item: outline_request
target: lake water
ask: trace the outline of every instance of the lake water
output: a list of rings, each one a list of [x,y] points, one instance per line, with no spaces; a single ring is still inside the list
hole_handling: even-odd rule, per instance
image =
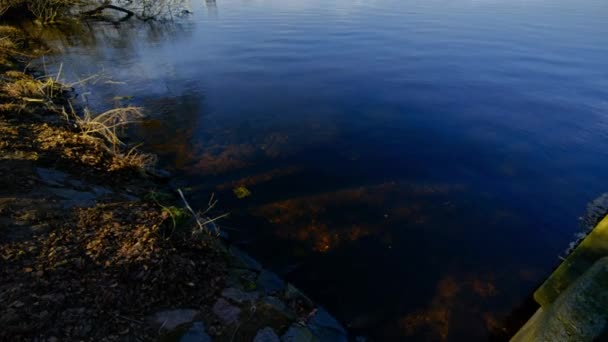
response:
[[[219,200],[217,211],[233,213],[223,221],[225,229],[238,244],[326,306],[355,334],[376,340],[481,340],[502,334],[508,318],[552,270],[577,231],[586,204],[608,189],[608,7],[605,0],[243,0],[191,1],[191,14],[166,22],[129,20],[119,24],[92,22],[62,34],[43,34],[61,53],[45,60],[53,71],[63,62],[63,77],[71,81],[101,72],[101,80],[76,87],[95,111],[126,104],[145,106],[148,119],[135,129],[136,140],[145,142],[144,148],[161,155],[161,164],[175,173],[193,204],[203,208],[212,192]],[[237,200],[232,189],[244,185],[252,195]]]

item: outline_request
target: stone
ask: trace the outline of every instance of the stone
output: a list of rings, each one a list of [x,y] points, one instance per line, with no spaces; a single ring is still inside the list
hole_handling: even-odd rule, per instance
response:
[[[156,313],[152,320],[159,325],[165,330],[172,330],[181,325],[192,322],[199,312],[197,310],[189,309],[178,309],[174,310],[163,311]]]
[[[256,282],[261,291],[267,294],[282,293],[285,288],[285,282],[277,275],[273,272],[267,270],[263,270],[259,275]]]
[[[212,338],[206,333],[205,328],[203,322],[198,321],[193,323],[189,330],[184,333],[179,340],[181,342],[211,342]]]
[[[95,194],[99,197],[106,195],[107,195],[114,193],[110,190],[104,187],[98,186],[93,186],[92,189]]]
[[[68,179],[67,182],[70,185],[76,188],[84,188],[85,186],[85,185],[82,181],[73,179]]]
[[[285,334],[281,338],[281,342],[314,342],[319,341],[307,327],[296,324],[292,324]]]
[[[297,288],[289,282],[286,287],[285,292],[284,294],[286,299],[291,300],[300,300],[306,304],[312,306],[313,304],[312,300],[311,300]]]
[[[227,282],[228,286],[241,288],[245,291],[252,291],[257,289],[256,279],[258,275],[256,272],[245,269],[232,268],[228,270],[228,275]]]
[[[230,299],[238,303],[249,302],[257,300],[259,296],[259,292],[245,292],[238,288],[230,287],[232,288],[227,288],[222,291],[222,296],[226,298]]]
[[[229,324],[237,321],[239,317],[241,310],[237,307],[231,304],[223,298],[219,298],[216,302],[213,307],[213,313],[223,321],[224,323]]]
[[[277,320],[282,320],[286,322],[292,322],[297,320],[298,318],[292,309],[286,305],[282,300],[274,296],[266,296],[261,299],[257,304],[258,311],[262,311],[266,312]]]
[[[273,329],[269,327],[265,327],[257,332],[256,336],[254,338],[253,342],[280,342],[279,336],[277,335]]]
[[[48,187],[47,190],[55,195],[64,199],[63,207],[70,208],[75,206],[79,206],[83,207],[90,206],[94,205],[96,200],[98,196],[96,194],[89,192],[73,190],[74,189]]]
[[[322,341],[348,341],[345,330],[339,322],[323,308],[318,308],[313,316],[309,319],[308,326],[315,336]]]
[[[44,168],[38,167],[40,168],[36,168],[36,172],[43,183],[50,185],[57,186],[61,186],[65,182],[68,175],[64,172],[53,169]]]
[[[278,311],[284,311],[286,310],[286,306],[284,302],[278,298],[274,296],[267,296],[263,298],[262,297],[262,302],[272,307]]]
[[[574,250],[548,278],[534,293],[534,300],[544,308],[547,307],[556,300],[561,293],[565,290],[593,265],[596,261],[608,254],[608,215],[595,226],[595,227]]]
[[[231,245],[229,249],[230,253],[233,255],[237,265],[253,270],[258,271],[258,272],[262,270],[262,267],[260,263],[251,257],[243,251],[237,247]]]
[[[598,341],[608,334],[608,285],[608,256],[599,260],[555,299],[551,304],[541,307],[527,323],[520,330],[512,339],[513,342],[536,341]]]

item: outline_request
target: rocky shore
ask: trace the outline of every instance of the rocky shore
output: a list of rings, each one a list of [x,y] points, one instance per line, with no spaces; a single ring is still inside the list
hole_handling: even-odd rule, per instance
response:
[[[72,107],[73,93],[52,77],[23,71],[25,64],[39,47],[20,31],[3,26],[0,31],[0,198],[0,337],[2,341],[32,340],[41,341],[86,340],[112,341],[117,340],[212,341],[347,341],[347,333],[337,320],[293,285],[285,281],[226,240],[211,233],[215,228],[200,229],[200,221],[186,210],[166,174],[154,169],[150,156],[108,139],[108,133],[102,129],[91,129],[90,122],[81,121],[86,113]]]

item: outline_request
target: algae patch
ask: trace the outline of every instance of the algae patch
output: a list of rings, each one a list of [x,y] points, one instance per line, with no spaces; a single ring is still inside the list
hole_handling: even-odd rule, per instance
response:
[[[234,187],[233,192],[238,199],[242,199],[251,196],[251,192],[245,187],[241,186],[236,188],[235,189]]]

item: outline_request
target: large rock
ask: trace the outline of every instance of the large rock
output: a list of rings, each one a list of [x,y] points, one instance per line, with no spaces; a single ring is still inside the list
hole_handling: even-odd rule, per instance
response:
[[[534,294],[534,298],[544,309],[556,300],[561,292],[565,290],[593,265],[596,261],[605,256],[608,256],[608,217],[604,217],[589,234],[549,277]]]
[[[604,257],[598,261],[576,281],[569,286],[552,304],[543,306],[511,340],[517,342],[532,341],[591,341],[598,340],[601,335],[606,333],[608,321],[608,257]]]

